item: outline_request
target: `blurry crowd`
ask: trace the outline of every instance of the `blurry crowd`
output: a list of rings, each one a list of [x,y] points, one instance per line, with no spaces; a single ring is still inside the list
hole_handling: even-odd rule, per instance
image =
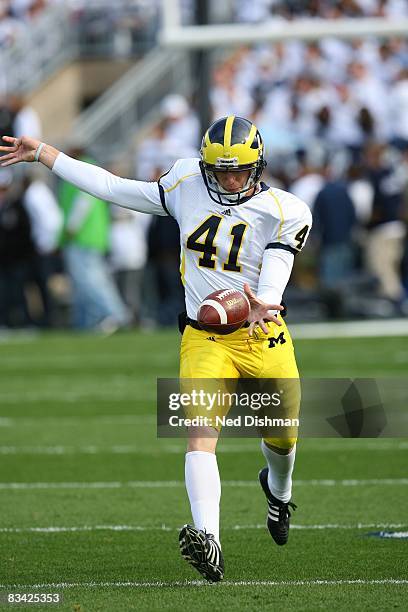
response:
[[[41,139],[42,133],[42,129],[40,119],[35,109],[30,106],[21,94],[0,95],[0,138],[5,135],[10,135],[16,137],[28,134],[37,139]]]
[[[17,38],[24,35],[38,16],[52,3],[59,0],[0,0],[0,51],[13,45]]]
[[[10,168],[0,168],[0,328],[28,328],[72,327],[79,330],[92,330],[108,333],[140,323],[143,273],[147,257],[147,238],[148,216],[119,209],[112,210],[108,203],[85,194],[69,184],[61,182],[50,187],[37,167],[34,171],[30,168],[29,175]],[[93,163],[82,150],[68,151],[74,157]]]
[[[161,0],[82,0],[0,0],[0,50],[11,46],[19,36],[24,36],[35,21],[47,8],[59,4],[70,10],[72,21],[78,28],[81,42],[89,49],[93,47],[96,52],[98,47],[105,49],[113,42],[115,52],[122,55],[131,55],[147,49],[153,45],[161,20]],[[286,21],[296,18],[322,18],[328,20],[350,17],[391,17],[408,16],[407,0],[254,0],[250,3],[246,0],[225,0],[224,4],[213,0],[208,0],[210,19],[216,22],[260,23]],[[187,24],[195,23],[198,0],[178,0],[180,8],[182,23]]]
[[[116,0],[112,2],[108,0],[69,0],[69,5],[72,11],[72,19],[78,28],[80,45],[86,54],[93,53],[103,53],[110,52],[117,56],[127,57],[146,52],[154,46],[159,25],[160,0]]]
[[[260,45],[255,48],[241,48],[215,69],[211,94],[211,99],[214,116],[222,116],[230,112],[255,118],[266,139],[270,153],[293,155],[300,150],[308,149],[318,140],[333,151],[344,148],[358,154],[365,142],[373,139],[403,147],[408,139],[408,40],[401,39],[356,41],[352,43],[331,39],[326,39],[319,43],[292,42]]]
[[[78,28],[80,40],[87,45],[100,45],[106,50],[108,41],[115,37],[115,45],[119,54],[128,55],[141,49],[147,50],[148,46],[153,44],[158,27],[160,0],[117,0],[113,2],[106,0],[0,0],[0,51],[12,46],[20,37],[24,37],[40,15],[48,8],[59,4],[69,9],[72,21]]]
[[[237,0],[233,3],[236,21],[257,23],[277,19],[290,20],[294,18],[313,18],[336,19],[350,17],[396,17],[407,14],[407,6],[405,0],[255,0],[250,3],[245,0]]]

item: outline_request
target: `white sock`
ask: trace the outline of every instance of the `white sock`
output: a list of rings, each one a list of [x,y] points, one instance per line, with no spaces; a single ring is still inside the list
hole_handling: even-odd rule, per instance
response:
[[[186,487],[190,503],[194,526],[198,529],[203,530],[214,535],[215,539],[219,544],[219,511],[221,492],[221,486],[216,456],[213,453],[201,451],[192,451],[185,454],[185,477]]]
[[[265,444],[262,439],[261,446],[263,454],[268,464],[268,485],[271,492],[276,498],[286,503],[291,500],[292,490],[292,474],[294,466],[296,451],[296,444],[288,455],[282,455],[275,452]]]

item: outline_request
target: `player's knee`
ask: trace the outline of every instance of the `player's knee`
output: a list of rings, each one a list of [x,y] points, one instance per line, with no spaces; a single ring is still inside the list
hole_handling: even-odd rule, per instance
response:
[[[296,443],[297,439],[296,437],[292,438],[264,438],[263,440],[265,444],[275,452],[282,455],[289,454],[294,447]]]
[[[189,437],[188,441],[187,452],[197,451],[215,453],[217,443],[218,439],[219,433],[216,429],[208,427],[189,427]]]
[[[187,447],[187,452],[197,451],[215,453],[216,447],[216,441],[212,440],[197,438],[192,438],[194,439],[189,439]]]

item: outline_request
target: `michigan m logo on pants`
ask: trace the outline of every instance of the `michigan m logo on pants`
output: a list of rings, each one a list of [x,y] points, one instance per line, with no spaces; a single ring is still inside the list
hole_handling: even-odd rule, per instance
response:
[[[269,338],[269,348],[273,348],[278,344],[284,344],[286,343],[286,339],[284,337],[284,332],[282,332],[275,338]]]

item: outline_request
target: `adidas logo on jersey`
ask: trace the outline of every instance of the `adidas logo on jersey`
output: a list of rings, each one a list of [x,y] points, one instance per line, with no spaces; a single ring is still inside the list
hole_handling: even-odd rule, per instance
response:
[[[222,211],[221,210],[221,214],[222,214],[226,216],[231,216],[232,212],[231,214],[231,209],[226,209]]]

